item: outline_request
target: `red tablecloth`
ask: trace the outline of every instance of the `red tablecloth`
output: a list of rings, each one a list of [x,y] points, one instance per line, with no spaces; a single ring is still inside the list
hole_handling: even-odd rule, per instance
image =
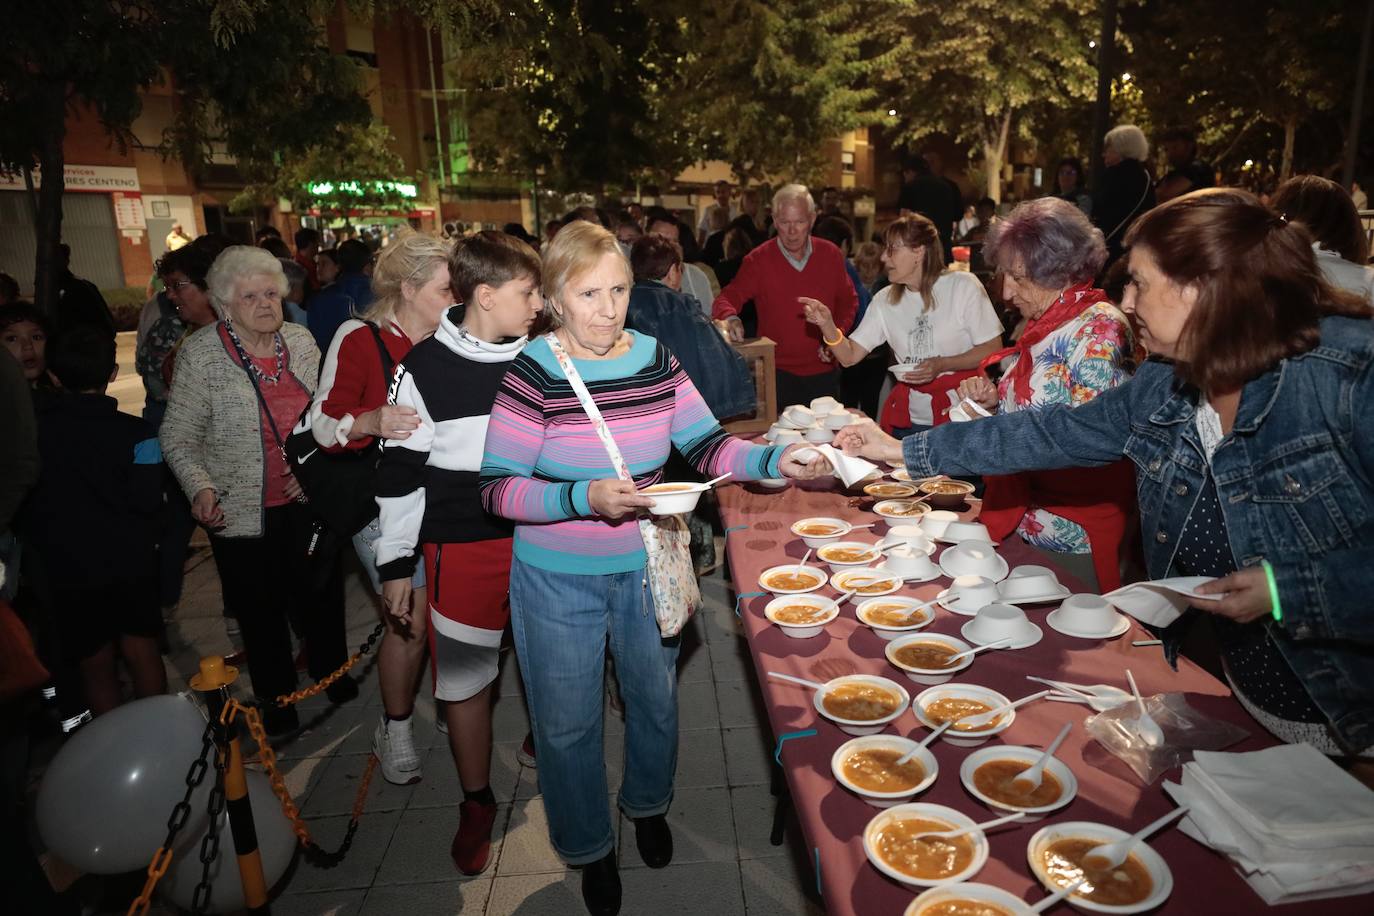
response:
[[[902,683],[914,696],[922,689],[884,659],[882,640],[854,617],[851,602],[819,637],[803,640],[788,638],[762,615],[768,596],[742,599],[741,617],[774,736],[815,728],[818,734],[784,742],[781,759],[813,862],[818,855],[824,900],[830,916],[898,916],[918,892],[883,876],[865,859],[862,830],[878,810],[838,785],[829,770],[832,753],[850,737],[814,712],[810,689],[766,677],[769,670],[823,680],[833,674],[824,662],[850,663],[856,673],[880,674]],[[1086,706],[1044,701],[1024,706],[1000,740],[1005,744],[1045,746],[1067,721],[1076,724],[1056,756],[1073,769],[1080,791],[1070,805],[1041,822],[996,828],[990,836],[990,861],[972,880],[999,886],[1032,902],[1045,895],[1026,864],[1026,841],[1040,826],[1057,821],[1095,821],[1133,832],[1174,807],[1158,783],[1144,788],[1124,763],[1109,755],[1078,726],[1092,713]],[[1132,640],[1150,637],[1137,626],[1118,640],[1102,642],[1069,638],[1050,629],[1043,619],[1053,605],[1027,608],[1028,616],[1044,630],[1044,640],[1025,650],[983,653],[955,681],[989,686],[1014,699],[1041,689],[1027,674],[1081,683],[1124,684],[1124,669],[1131,668],[1143,694],[1182,691],[1197,710],[1244,727],[1252,736],[1229,750],[1254,750],[1277,743],[1242,710],[1225,685],[1184,659],[1175,673],[1165,662],[1159,647],[1132,647]],[[859,541],[883,535],[887,523],[832,485],[793,485],[780,492],[738,483],[718,489],[722,518],[728,531],[727,550],[737,593],[759,592],[758,576],[765,568],[800,559],[806,548],[788,529],[795,520],[812,515],[878,522],[869,534],[854,532]],[[1172,869],[1175,889],[1158,913],[1239,914],[1266,908],[1224,858],[1170,827],[1150,841]],[[965,792],[958,775],[963,758],[973,751],[937,741],[932,747],[940,767],[937,782],[915,800],[951,806],[980,821],[996,816]],[[1367,896],[1284,906],[1282,913],[1369,913],[1370,901]],[[998,548],[1009,564],[1043,563],[1042,557],[1015,537]],[[956,635],[967,618],[941,610],[927,631]],[[929,599],[950,583],[946,578],[906,587],[899,594]],[[920,737],[926,733],[909,710],[887,730]],[[1074,592],[1085,589],[1066,575],[1060,578]],[[1164,777],[1177,780],[1176,769]]]

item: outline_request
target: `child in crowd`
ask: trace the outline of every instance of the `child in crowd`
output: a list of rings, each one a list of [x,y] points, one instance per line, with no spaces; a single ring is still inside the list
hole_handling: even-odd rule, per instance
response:
[[[433,336],[415,346],[398,367],[391,387],[389,403],[414,408],[420,424],[406,439],[385,440],[377,478],[381,534],[374,547],[387,611],[405,619],[410,613],[411,576],[422,544],[429,598],[429,629],[436,698],[445,701],[449,740],[465,797],[451,851],[457,869],[468,875],[480,874],[489,862],[491,832],[497,808],[490,784],[492,682],[497,678],[499,645],[509,617],[508,588],[512,549],[512,524],[485,513],[479,496],[478,481],[490,411],[509,364],[521,351],[541,306],[539,257],[526,243],[500,232],[487,231],[456,241],[449,259],[451,286],[456,301]],[[521,762],[531,764],[531,742],[527,736]]]
[[[59,639],[60,663],[78,668],[90,711],[98,716],[122,703],[116,660],[123,657],[137,698],[165,693],[166,677],[158,646],[161,629],[157,546],[162,498],[163,464],[155,429],[144,420],[119,412],[116,400],[104,394],[117,372],[114,338],[102,329],[79,325],[60,337],[48,361],[63,391],[39,402],[37,420],[41,475],[25,506],[21,532],[41,603]]]

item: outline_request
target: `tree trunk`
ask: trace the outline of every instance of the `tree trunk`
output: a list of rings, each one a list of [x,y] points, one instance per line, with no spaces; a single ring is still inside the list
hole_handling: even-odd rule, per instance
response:
[[[1284,122],[1284,143],[1279,178],[1280,182],[1286,181],[1292,174],[1296,131],[1298,124],[1298,119],[1297,115],[1289,114]]]
[[[984,166],[986,174],[987,196],[997,203],[1001,203],[1001,171],[1006,151],[1012,114],[1010,109],[1002,115],[1000,125],[989,125],[984,132]]]
[[[45,117],[38,140],[41,184],[38,190],[38,206],[36,220],[35,305],[56,323],[58,299],[58,278],[56,274],[58,247],[61,242],[62,202],[65,189],[64,165],[65,111],[65,85],[59,81],[43,85],[43,113]]]

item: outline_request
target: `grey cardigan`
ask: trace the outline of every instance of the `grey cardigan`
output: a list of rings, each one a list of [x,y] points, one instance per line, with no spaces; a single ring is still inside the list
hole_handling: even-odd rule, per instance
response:
[[[160,434],[164,456],[189,500],[206,487],[216,490],[224,515],[225,527],[215,533],[223,537],[259,537],[263,532],[265,458],[261,412],[257,397],[243,368],[238,364],[221,337],[219,322],[192,333],[177,353],[172,388]],[[285,322],[280,331],[285,346],[287,372],[282,383],[299,384],[307,393],[312,393],[318,378],[320,354],[312,335],[304,327]],[[290,435],[290,426],[279,430],[283,437]]]

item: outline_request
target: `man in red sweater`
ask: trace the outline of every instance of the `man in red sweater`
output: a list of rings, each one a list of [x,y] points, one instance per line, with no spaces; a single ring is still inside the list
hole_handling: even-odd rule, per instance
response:
[[[833,244],[810,234],[816,218],[815,204],[806,186],[794,183],[781,188],[774,196],[772,210],[777,237],[748,253],[733,281],[714,299],[712,315],[727,331],[732,341],[743,340],[743,326],[737,316],[743,304],[752,299],[756,305],[759,334],[775,341],[776,388],[779,407],[797,403],[805,404],[816,397],[838,395],[838,369],[822,340],[819,330],[805,321],[802,299],[817,299],[831,309],[837,327],[850,328],[857,310],[857,295],[847,273],[843,253]]]

